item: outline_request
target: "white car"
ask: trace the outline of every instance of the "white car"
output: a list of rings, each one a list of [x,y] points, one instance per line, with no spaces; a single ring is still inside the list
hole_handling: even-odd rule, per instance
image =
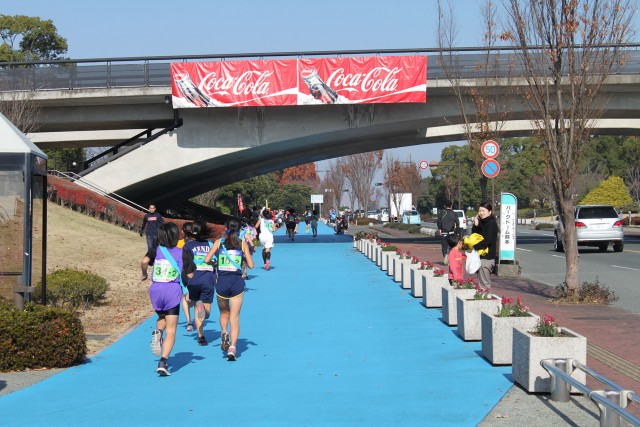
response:
[[[614,252],[622,252],[624,249],[624,239],[623,224],[619,217],[618,213],[613,206],[607,205],[578,205],[574,208],[575,214],[575,222],[578,246],[593,246],[597,247],[602,251],[607,251],[609,244],[612,244]],[[554,249],[559,252],[564,251],[564,229],[562,223],[558,220],[554,232]]]
[[[463,210],[453,210],[453,212],[457,214],[460,229],[461,229],[463,235],[464,235],[467,227],[467,219]]]
[[[389,209],[387,208],[382,208],[381,211],[381,222],[389,222],[390,220],[389,213]]]

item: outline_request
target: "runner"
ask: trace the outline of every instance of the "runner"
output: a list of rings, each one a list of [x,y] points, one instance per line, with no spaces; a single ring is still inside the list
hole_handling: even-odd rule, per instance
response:
[[[195,264],[195,271],[189,277],[187,288],[189,292],[184,298],[188,305],[187,312],[195,305],[195,323],[198,336],[198,343],[202,346],[207,346],[207,341],[203,329],[205,319],[209,319],[213,299],[215,291],[214,290],[216,278],[214,272],[214,267],[204,263],[204,259],[207,254],[213,245],[207,238],[211,236],[211,231],[203,221],[197,221],[192,224],[188,237],[189,241],[185,245],[183,249],[185,257]]]
[[[285,217],[287,234],[290,238],[293,243],[296,231],[298,221],[297,217],[295,213],[295,209],[291,208],[287,213]]]
[[[310,229],[310,225],[312,216],[312,212],[309,206],[307,206],[303,216],[304,216],[304,220],[306,225],[306,234],[308,234]]]
[[[314,239],[316,237],[317,237],[318,214],[317,210],[313,210],[311,218],[311,227]]]
[[[151,349],[154,355],[161,356],[156,371],[161,376],[171,376],[168,363],[168,359],[175,342],[175,338],[180,309],[180,303],[182,296],[186,289],[182,282],[182,274],[183,266],[188,265],[182,257],[182,250],[176,247],[179,236],[179,230],[177,225],[173,223],[164,223],[158,229],[158,246],[155,258],[152,280],[153,281],[148,291],[153,308],[158,315],[156,329],[152,332]],[[166,335],[163,339],[163,334],[166,330]]]
[[[221,343],[222,350],[227,352],[228,361],[235,361],[237,353],[236,345],[240,330],[239,319],[245,288],[245,282],[242,276],[242,264],[246,263],[248,268],[252,269],[254,265],[247,243],[239,239],[240,221],[236,218],[230,218],[226,224],[227,237],[216,240],[203,261],[208,264],[213,260],[218,262],[218,278],[216,286],[216,293],[218,305],[220,311]],[[230,332],[226,331],[230,325]]]
[[[255,225],[255,228],[259,228],[260,232],[259,237],[260,242],[263,247],[262,256],[265,270],[269,270],[270,266],[271,250],[274,246],[274,239],[273,234],[275,231],[275,224],[272,218],[272,213],[264,207],[261,212],[262,216]]]
[[[193,327],[190,308],[194,306],[189,304],[188,298],[188,294],[183,294],[182,302],[181,302],[183,313],[185,313],[186,321],[187,321],[186,328],[187,332],[192,332],[194,328]],[[182,227],[182,238],[178,242],[177,247],[181,249],[185,246],[186,243],[192,240],[191,233],[193,222],[185,222]]]

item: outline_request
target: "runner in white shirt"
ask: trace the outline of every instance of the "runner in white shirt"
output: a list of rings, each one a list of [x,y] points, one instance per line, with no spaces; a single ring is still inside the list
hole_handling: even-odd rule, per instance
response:
[[[263,247],[262,256],[265,270],[269,270],[270,266],[271,250],[274,245],[274,240],[273,233],[276,228],[274,221],[272,219],[272,213],[264,207],[261,212],[261,217],[256,224],[256,229],[259,229],[259,239]]]

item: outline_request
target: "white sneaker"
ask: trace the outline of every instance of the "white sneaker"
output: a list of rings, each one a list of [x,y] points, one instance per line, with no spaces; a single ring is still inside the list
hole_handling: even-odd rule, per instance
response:
[[[162,350],[162,345],[163,339],[162,335],[163,331],[155,329],[152,333],[151,343],[150,347],[152,352],[155,356],[161,356]]]

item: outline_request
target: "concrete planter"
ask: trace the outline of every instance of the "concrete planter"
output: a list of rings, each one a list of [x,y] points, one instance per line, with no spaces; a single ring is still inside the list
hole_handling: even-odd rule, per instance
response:
[[[400,258],[399,256],[394,253],[396,252],[391,252],[389,256],[388,255],[387,271],[387,275],[392,276],[394,276],[395,268],[395,260],[399,260]]]
[[[566,328],[558,328],[560,332],[569,336],[551,337],[541,337],[533,335],[524,329],[513,328],[512,377],[528,392],[547,393],[551,392],[551,379],[549,374],[540,364],[541,360],[549,358],[572,358],[586,365],[587,345],[586,338]],[[572,376],[582,383],[586,385],[586,374],[580,370],[576,370]]]
[[[475,289],[457,289],[451,286],[442,287],[442,317],[445,323],[451,326],[457,326],[458,319],[457,314],[457,303],[456,299],[459,297],[465,299],[472,298],[475,293]]]
[[[403,266],[406,264],[410,264],[412,260],[398,257],[394,259],[394,267],[393,278],[395,282],[402,282],[403,272]]]
[[[533,314],[526,317],[497,317],[495,312],[482,312],[481,316],[482,338],[482,355],[494,365],[510,365],[512,361],[513,328],[517,327],[524,330],[533,330],[539,319],[539,316]]]
[[[353,247],[357,249],[358,247],[358,245],[360,240],[356,240],[354,236],[353,245]]]
[[[403,264],[402,278],[402,282],[401,287],[404,289],[412,289],[412,284],[414,277],[414,272],[419,264],[414,264],[410,262],[407,264]]]
[[[442,297],[442,292],[444,288],[450,288],[449,280],[445,274],[445,276],[437,277],[433,276],[433,270],[428,270],[423,281],[423,304],[429,308],[438,308],[443,306]]]
[[[495,313],[501,306],[501,301],[496,295],[490,295],[488,300],[477,300],[472,298],[467,298],[457,297],[456,303],[457,305],[457,328],[459,336],[465,341],[478,341],[482,339],[481,316],[482,312]]]
[[[382,254],[385,252],[382,252],[382,246],[378,246],[376,249],[376,251],[375,262],[377,266],[381,267],[382,263]]]
[[[412,276],[411,289],[411,296],[418,298],[422,298],[424,294],[423,290],[425,286],[425,277],[428,275],[432,277],[432,270],[421,270],[414,267],[411,272]]]
[[[374,262],[376,261],[377,251],[377,250],[379,246],[377,243],[373,242],[372,241],[369,251],[369,256],[368,256],[371,261]]]

